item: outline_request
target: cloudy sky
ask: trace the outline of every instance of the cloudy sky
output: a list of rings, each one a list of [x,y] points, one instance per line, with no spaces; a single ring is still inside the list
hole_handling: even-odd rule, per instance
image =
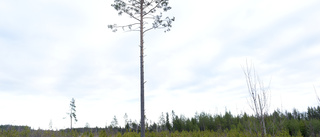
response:
[[[245,79],[241,66],[245,65],[246,60],[253,63],[261,79],[268,85],[270,81],[271,98],[270,111],[279,108],[290,111],[294,108],[304,112],[308,106],[317,106],[313,85],[320,92],[320,7],[320,2],[316,0],[305,1],[297,0],[271,0],[266,1],[248,0],[227,0],[223,1],[209,0],[188,1],[184,0],[171,0],[172,10],[165,15],[176,17],[172,30],[166,34],[161,30],[149,31],[145,37],[146,55],[145,61],[146,97],[146,115],[148,119],[157,122],[162,112],[170,112],[174,110],[178,115],[182,114],[189,118],[197,112],[207,112],[213,114],[223,113],[226,109],[234,114],[238,114],[243,112],[252,113],[247,103],[248,95]],[[111,7],[112,0],[95,0],[91,1],[79,0],[34,0],[30,1],[0,0],[0,124],[28,125],[34,128],[48,128],[51,120],[54,129],[66,128],[70,126],[69,119],[63,119],[67,114],[70,100],[75,97],[78,122],[74,126],[83,128],[87,122],[92,127],[102,127],[111,123],[113,116],[117,116],[120,125],[124,124],[123,116],[126,112],[130,119],[139,121],[140,112],[139,61],[139,33],[119,31],[115,33],[108,29],[106,25],[117,23],[121,25],[134,21],[126,16],[118,16],[116,11]]]

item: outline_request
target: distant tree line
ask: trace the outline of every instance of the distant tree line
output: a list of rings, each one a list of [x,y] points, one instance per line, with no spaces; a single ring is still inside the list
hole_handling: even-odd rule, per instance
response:
[[[146,137],[150,134],[167,134],[171,135],[180,133],[181,134],[190,134],[194,132],[201,134],[213,134],[223,133],[230,136],[231,133],[238,134],[242,134],[245,136],[260,136],[260,125],[259,120],[256,116],[245,113],[238,115],[232,115],[231,112],[227,111],[223,114],[215,114],[215,115],[203,112],[197,113],[192,117],[188,118],[183,115],[177,116],[173,110],[171,113],[161,113],[158,123],[154,122],[146,121]],[[286,111],[282,113],[279,109],[269,114],[265,114],[265,118],[266,134],[273,136],[303,136],[307,137],[312,136],[320,136],[320,106],[316,107],[308,107],[306,112],[299,112],[296,108],[291,112]],[[136,121],[128,120],[128,116],[125,116],[125,124],[123,128],[114,122],[108,126],[102,128],[100,127],[91,128],[87,127],[81,128],[73,128],[73,130],[65,129],[57,131],[49,130],[43,130],[39,129],[35,130],[27,126],[0,125],[0,137],[5,136],[36,136],[53,135],[58,137],[61,136],[97,136],[101,137],[118,135],[117,136],[134,134],[138,135],[141,131],[140,123]],[[117,121],[116,116],[113,121]]]
[[[259,136],[260,128],[259,118],[253,115],[249,115],[245,113],[238,115],[232,115],[231,112],[226,112],[222,115],[214,115],[207,113],[203,112],[198,114],[196,112],[195,117],[187,118],[183,115],[177,116],[172,110],[171,116],[169,121],[169,115],[170,114],[166,113],[166,117],[162,114],[158,123],[148,123],[147,121],[146,127],[148,131],[153,132],[170,131],[168,132],[196,131],[222,131],[235,129],[240,132],[248,132],[251,134]],[[276,135],[284,131],[289,133],[289,135],[294,136],[300,135],[305,136],[315,136],[320,135],[320,106],[316,107],[308,107],[307,112],[299,112],[296,108],[291,112],[285,111],[283,114],[279,109],[269,114],[265,114],[266,127],[266,131],[268,135]],[[132,122],[128,122],[125,126],[126,131],[130,130],[132,131],[139,132],[139,124]]]

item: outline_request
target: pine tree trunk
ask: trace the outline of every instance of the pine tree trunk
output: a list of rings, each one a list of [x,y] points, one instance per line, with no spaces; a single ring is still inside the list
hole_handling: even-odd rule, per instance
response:
[[[143,6],[144,0],[140,0],[140,78],[141,98],[140,96],[141,102],[141,137],[145,137],[145,126],[144,103],[144,64],[143,66],[144,62],[143,59],[144,55],[143,50],[144,47],[143,46],[144,43],[143,38]]]

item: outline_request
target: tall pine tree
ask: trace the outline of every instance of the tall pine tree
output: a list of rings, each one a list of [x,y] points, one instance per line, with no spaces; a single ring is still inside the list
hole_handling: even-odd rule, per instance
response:
[[[170,31],[171,25],[175,18],[163,17],[161,12],[165,12],[171,9],[169,5],[169,0],[114,0],[114,4],[110,4],[114,9],[118,11],[118,15],[125,14],[132,18],[137,22],[132,24],[128,24],[123,26],[115,24],[113,25],[108,25],[108,28],[112,29],[115,33],[120,27],[124,30],[135,31],[139,31],[140,37],[140,93],[141,113],[141,137],[145,137],[145,125],[144,92],[144,83],[145,85],[144,76],[144,37],[143,37],[146,32],[153,29],[165,29],[165,32]],[[150,21],[152,22],[152,25],[147,26]]]

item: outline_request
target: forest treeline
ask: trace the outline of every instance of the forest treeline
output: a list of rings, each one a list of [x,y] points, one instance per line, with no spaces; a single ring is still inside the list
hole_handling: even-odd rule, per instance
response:
[[[227,111],[223,114],[217,114],[213,115],[205,112],[197,113],[192,117],[188,118],[183,115],[177,116],[173,111],[169,113],[162,113],[157,123],[146,122],[146,136],[221,136],[261,136],[260,129],[259,119],[253,115],[249,115],[245,113],[238,115],[232,115],[231,112]],[[307,137],[312,136],[320,136],[320,106],[316,107],[308,107],[307,112],[300,112],[294,108],[292,112],[282,112],[278,109],[269,114],[265,114],[265,120],[267,132],[267,136],[303,136]],[[118,126],[116,122],[103,128],[98,127],[94,128],[85,127],[83,128],[74,128],[71,133],[70,129],[66,129],[57,131],[49,130],[34,130],[27,126],[18,126],[4,125],[0,126],[0,137],[5,136],[80,136],[97,136],[101,137],[112,136],[139,136],[140,130],[140,123],[125,119],[126,123],[124,127]]]

